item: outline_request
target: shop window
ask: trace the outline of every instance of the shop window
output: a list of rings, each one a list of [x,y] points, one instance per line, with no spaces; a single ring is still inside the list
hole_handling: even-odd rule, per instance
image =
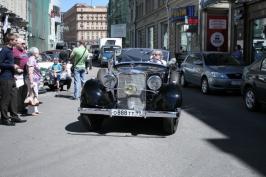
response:
[[[266,18],[260,18],[262,19],[257,19],[253,21],[253,32],[252,49],[252,55],[251,62],[255,60],[259,60],[265,58],[266,56]]]
[[[148,30],[148,47],[150,48],[154,48],[154,27],[149,27]]]
[[[168,27],[167,23],[165,23],[161,25],[161,32],[162,30],[161,39],[161,43],[162,41],[161,45],[162,49],[168,49]]]

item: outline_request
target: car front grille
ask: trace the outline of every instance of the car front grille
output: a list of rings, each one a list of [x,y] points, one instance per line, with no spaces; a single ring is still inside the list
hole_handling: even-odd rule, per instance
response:
[[[140,110],[144,110],[146,106],[146,91],[145,93],[146,85],[146,77],[144,73],[120,73],[118,76],[118,85],[117,96],[118,102],[117,107],[121,109],[129,109]],[[129,84],[131,84],[135,86],[137,91],[136,92],[134,95],[127,95],[125,92],[125,86]]]
[[[241,79],[242,77],[242,73],[234,73],[232,74],[227,74],[228,78],[231,79]]]

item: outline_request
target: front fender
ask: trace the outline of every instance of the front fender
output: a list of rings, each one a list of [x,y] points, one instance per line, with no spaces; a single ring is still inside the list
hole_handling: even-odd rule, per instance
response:
[[[99,80],[91,79],[87,81],[86,82],[81,93],[80,103],[80,107],[85,108],[112,108],[114,103],[112,95],[106,91],[105,87],[101,84]]]
[[[176,111],[176,108],[180,108],[182,104],[182,93],[180,88],[179,85],[173,84],[167,84],[169,85],[165,85],[160,89],[158,94],[153,97],[152,102],[152,110],[161,111]]]

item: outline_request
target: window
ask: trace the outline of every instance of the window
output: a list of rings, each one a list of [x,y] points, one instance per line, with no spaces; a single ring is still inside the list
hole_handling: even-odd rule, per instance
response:
[[[154,27],[149,27],[148,30],[148,47],[150,48],[154,48]]]
[[[154,0],[146,0],[146,9],[145,9],[147,13],[150,12],[152,12],[154,9]]]
[[[166,0],[158,0],[158,3],[159,7],[160,7],[164,5],[165,5]]]
[[[143,2],[139,2],[136,6],[136,18],[139,18],[143,16]]]

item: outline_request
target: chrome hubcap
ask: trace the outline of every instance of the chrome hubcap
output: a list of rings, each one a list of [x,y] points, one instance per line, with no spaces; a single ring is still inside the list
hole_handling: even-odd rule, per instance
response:
[[[246,93],[245,99],[246,105],[247,107],[251,109],[252,108],[254,107],[255,103],[255,95],[252,90],[248,90]]]

